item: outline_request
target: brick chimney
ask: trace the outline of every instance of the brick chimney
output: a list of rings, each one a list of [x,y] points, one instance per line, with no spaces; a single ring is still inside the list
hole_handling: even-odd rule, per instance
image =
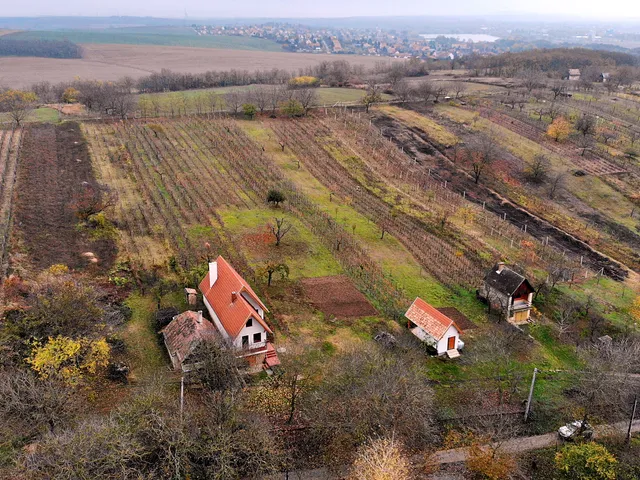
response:
[[[497,273],[500,274],[502,272],[505,267],[505,263],[503,262],[498,262],[497,265]]]
[[[217,262],[215,261],[209,263],[209,278],[210,288],[214,285],[218,278],[218,269]]]
[[[231,294],[231,299],[232,303],[235,302],[235,301],[237,297],[237,292],[233,291]]]

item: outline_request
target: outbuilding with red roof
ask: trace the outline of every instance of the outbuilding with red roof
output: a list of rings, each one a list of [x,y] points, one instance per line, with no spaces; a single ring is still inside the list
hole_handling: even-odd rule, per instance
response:
[[[459,350],[464,347],[464,343],[459,337],[463,333],[454,320],[450,318],[443,313],[420,298],[417,297],[404,315],[408,320],[408,327],[413,334],[429,346],[436,350],[437,355],[443,355],[447,354],[450,358],[455,358],[459,356]]]

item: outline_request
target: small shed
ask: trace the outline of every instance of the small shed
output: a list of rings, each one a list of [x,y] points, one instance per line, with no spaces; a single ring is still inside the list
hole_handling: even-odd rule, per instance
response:
[[[568,74],[568,80],[573,81],[579,81],[581,77],[581,73],[579,69],[569,69]]]
[[[456,358],[460,356],[459,351],[464,347],[464,343],[460,338],[463,331],[453,320],[420,298],[417,297],[404,315],[408,320],[408,327],[413,334],[422,341],[435,350],[438,356],[446,355],[450,358]]]
[[[206,341],[215,339],[218,335],[216,327],[209,321],[203,317],[202,312],[187,311],[175,317],[161,332],[174,369],[179,370],[188,371],[190,357],[199,345]]]

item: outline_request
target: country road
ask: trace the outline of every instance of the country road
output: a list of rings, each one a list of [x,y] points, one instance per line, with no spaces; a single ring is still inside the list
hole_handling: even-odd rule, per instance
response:
[[[558,440],[556,432],[542,435],[528,437],[516,438],[502,442],[501,451],[508,453],[522,453],[528,451],[539,449],[555,445]],[[468,448],[458,448],[436,452],[429,460],[430,463],[437,464],[443,464],[461,462],[466,460],[468,453]],[[609,436],[616,434],[626,433],[628,426],[628,421],[609,425],[605,425],[595,426],[595,438]],[[640,420],[636,420],[632,426],[632,433],[640,432]]]
[[[558,440],[556,432],[541,435],[511,439],[502,443],[500,451],[517,454],[548,447],[555,445]],[[424,455],[415,455],[410,459],[415,465],[424,464],[447,464],[463,462],[467,459],[469,449],[466,447],[439,451],[430,456],[426,461]],[[330,473],[326,468],[317,468],[319,469],[297,471],[284,474],[269,476],[268,480],[336,480],[343,477]],[[594,426],[595,438],[604,437],[619,434],[626,434],[628,426],[628,421],[609,425]],[[632,433],[640,433],[640,419],[632,423]],[[341,469],[343,473],[347,471],[346,467]]]

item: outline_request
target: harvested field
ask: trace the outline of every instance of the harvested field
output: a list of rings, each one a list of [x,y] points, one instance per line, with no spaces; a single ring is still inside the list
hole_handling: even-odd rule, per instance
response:
[[[108,80],[113,81],[128,75],[135,79],[166,67],[178,72],[198,73],[210,70],[227,70],[234,69],[250,71],[277,68],[294,71],[326,61],[336,60],[336,56],[317,54],[310,54],[201,48],[131,45],[108,45],[84,44],[84,59],[58,59],[15,57],[2,58],[3,69],[2,74],[3,85],[16,88],[28,86],[43,78],[53,83],[71,81],[78,77],[86,79]],[[375,57],[341,55],[339,59],[370,68],[381,59]]]
[[[333,316],[339,318],[351,318],[377,315],[376,311],[366,298],[354,285],[348,277],[339,275],[341,276],[333,276],[303,279],[301,282],[305,295],[313,306],[328,316]]]
[[[100,266],[108,268],[115,258],[116,248],[113,240],[105,238],[92,240],[76,228],[78,220],[71,206],[74,198],[84,190],[83,182],[95,185],[95,179],[87,147],[78,124],[69,122],[59,126],[47,125],[34,125],[25,131],[20,155],[17,179],[14,216],[13,222],[17,235],[24,246],[30,263],[37,268],[46,268],[54,264],[64,264],[74,268],[84,267],[88,263],[80,254],[89,251],[96,255]]]

